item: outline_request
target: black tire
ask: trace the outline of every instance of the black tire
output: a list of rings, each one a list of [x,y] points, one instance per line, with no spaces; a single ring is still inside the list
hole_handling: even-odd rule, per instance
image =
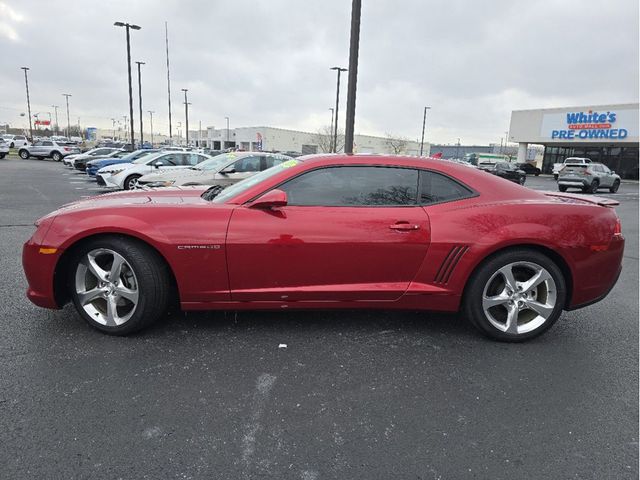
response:
[[[94,239],[84,244],[73,253],[69,263],[67,285],[73,303],[80,316],[91,326],[107,334],[122,336],[138,331],[154,323],[166,313],[171,295],[171,285],[168,268],[157,252],[142,242],[122,236],[110,236]],[[137,283],[139,299],[132,316],[123,324],[116,326],[109,326],[101,324],[89,315],[80,304],[75,285],[76,271],[81,260],[89,252],[96,249],[108,249],[116,252],[128,262],[134,272]]]
[[[526,176],[522,176],[522,178],[521,176],[518,183],[521,185],[525,185],[526,180]]]
[[[61,156],[60,152],[54,151],[51,156],[54,161],[58,162],[62,160],[62,154]]]
[[[516,248],[493,255],[478,267],[468,281],[463,300],[463,312],[466,318],[482,333],[496,340],[508,342],[519,342],[531,339],[547,331],[560,317],[566,301],[566,283],[561,270],[549,257],[537,251],[525,248]],[[534,263],[546,269],[555,283],[556,291],[556,302],[548,318],[538,327],[528,332],[516,334],[503,331],[494,326],[485,314],[482,303],[485,286],[499,269],[514,262],[529,262]]]
[[[597,193],[598,187],[599,189],[599,184],[598,180],[593,180],[591,184],[587,187],[583,188],[583,192],[585,193],[589,193],[593,194]]]
[[[559,176],[558,174],[554,174],[553,176],[555,181],[556,180],[557,181]]]
[[[15,144],[13,141],[10,145],[10,148],[15,148]]]
[[[541,172],[539,171],[541,170],[536,170],[534,174],[536,177],[539,176]]]
[[[561,185],[559,185],[558,188],[559,191],[562,192],[566,192],[567,190],[567,186]]]
[[[3,159],[4,158],[6,154],[4,153],[0,153],[0,159]]]
[[[613,185],[610,188],[610,193],[617,193],[618,190],[620,185],[620,181],[619,180],[615,180]]]
[[[24,149],[18,151],[20,152],[18,153],[20,157],[21,158],[26,160],[27,159],[31,156],[30,155],[28,151]]]
[[[127,190],[131,190],[137,179],[141,177],[141,175],[133,174],[135,175],[131,175],[125,179],[124,184],[124,189]]]

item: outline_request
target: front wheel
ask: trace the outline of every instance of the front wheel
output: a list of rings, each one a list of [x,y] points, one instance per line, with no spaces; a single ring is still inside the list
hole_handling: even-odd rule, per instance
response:
[[[517,182],[521,185],[524,185],[526,181],[526,177],[524,176],[523,176],[519,178],[519,182]]]
[[[525,249],[515,249],[496,255],[479,267],[470,280],[464,296],[464,313],[473,325],[486,335],[497,340],[509,342],[517,342],[527,340],[542,334],[556,322],[562,312],[566,297],[565,280],[559,267],[547,256],[536,251]]]
[[[55,151],[57,152],[53,152],[52,157],[53,160],[58,162],[61,161],[62,157],[62,156],[59,152]]]
[[[131,175],[125,179],[124,185],[124,189],[127,190],[131,190],[137,187],[138,179],[142,176],[140,175]]]
[[[567,190],[567,186],[561,185],[559,185],[558,188],[560,192],[566,192]]]
[[[4,158],[6,154],[4,153],[0,153],[0,159],[3,159]]]
[[[610,193],[617,193],[618,190],[620,185],[620,181],[618,180],[616,180],[610,188]]]
[[[77,251],[72,259],[68,282],[72,300],[78,312],[91,326],[111,335],[125,335],[139,330],[158,320],[166,310],[170,291],[169,277],[166,266],[157,253],[143,243],[120,237],[105,237],[90,241]]]
[[[28,159],[30,155],[28,151],[26,150],[20,150],[19,153],[20,158],[24,159]]]
[[[554,180],[555,180],[557,181],[559,176],[558,174],[554,174],[553,176]]]

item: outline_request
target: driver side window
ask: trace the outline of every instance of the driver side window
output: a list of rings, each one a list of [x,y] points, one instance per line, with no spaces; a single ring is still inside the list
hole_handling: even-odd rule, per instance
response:
[[[252,172],[256,172],[260,171],[260,156],[249,156],[241,159],[237,161],[233,164],[236,173]]]

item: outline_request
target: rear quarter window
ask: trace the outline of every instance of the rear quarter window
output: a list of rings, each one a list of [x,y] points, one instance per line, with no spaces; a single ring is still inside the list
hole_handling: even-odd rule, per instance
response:
[[[472,197],[476,195],[472,190],[452,178],[442,174],[431,171],[422,170],[420,173],[420,202],[425,205],[454,201]]]

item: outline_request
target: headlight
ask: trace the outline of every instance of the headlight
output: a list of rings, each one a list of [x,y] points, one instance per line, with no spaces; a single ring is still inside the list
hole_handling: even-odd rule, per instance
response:
[[[117,169],[115,170],[109,170],[101,172],[103,173],[107,173],[112,175],[116,175],[124,171],[126,169]]]

